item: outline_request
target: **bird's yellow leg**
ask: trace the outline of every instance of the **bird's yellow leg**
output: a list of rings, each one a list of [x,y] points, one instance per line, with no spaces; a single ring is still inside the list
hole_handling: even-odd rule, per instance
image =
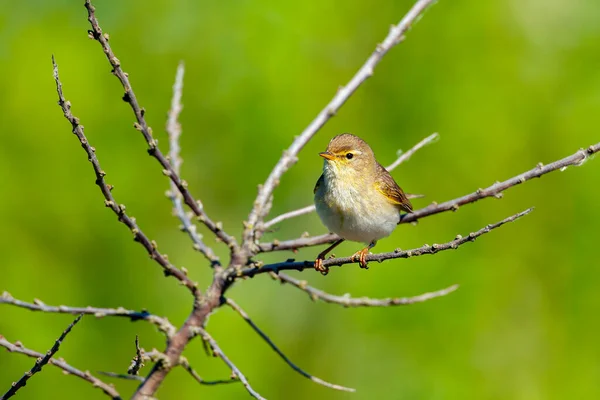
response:
[[[376,245],[376,241],[373,241],[366,247],[359,251],[354,254],[353,253],[352,259],[354,260],[358,260],[360,268],[368,269],[368,265],[366,259],[367,255],[368,255],[370,250]]]
[[[323,266],[323,261],[326,255],[337,246],[345,240],[343,239],[339,239],[331,245],[318,255],[314,263],[314,268],[318,271],[322,273],[320,274],[327,275],[328,273],[328,267]]]

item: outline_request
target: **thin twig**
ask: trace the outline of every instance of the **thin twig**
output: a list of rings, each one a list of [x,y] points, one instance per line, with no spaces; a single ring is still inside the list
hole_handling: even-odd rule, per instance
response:
[[[136,353],[127,371],[128,375],[138,375],[139,370],[144,366],[143,362],[142,351],[139,345],[139,337],[137,334],[135,340]]]
[[[411,213],[402,215],[399,224],[409,223],[425,217],[447,211],[456,211],[462,206],[466,204],[473,203],[481,199],[492,197],[501,198],[504,191],[512,187],[557,170],[563,171],[570,166],[580,166],[593,155],[600,151],[600,143],[588,147],[587,149],[581,149],[571,155],[546,165],[540,163],[534,168],[504,181],[496,183],[484,189],[479,189],[474,192],[455,199],[444,202],[439,204],[435,203]],[[329,233],[322,235],[305,237],[283,241],[276,241],[269,243],[260,243],[258,246],[260,252],[266,252],[284,250],[295,250],[301,248],[315,246],[334,242],[340,238],[336,234]]]
[[[459,235],[453,240],[443,244],[434,244],[430,246],[427,244],[421,247],[405,251],[398,249],[392,252],[367,255],[366,260],[369,262],[374,261],[381,262],[387,260],[401,258],[407,258],[429,254],[435,254],[441,251],[455,249],[468,242],[472,242],[477,238],[507,223],[512,222],[525,215],[531,212],[534,208],[529,209],[511,216],[493,224],[490,224],[483,228],[464,237]],[[258,274],[270,272],[276,272],[287,270],[296,270],[300,271],[314,268],[314,261],[298,261],[288,260],[288,261],[266,265],[259,268],[254,268],[248,267],[235,270],[230,273],[229,279],[234,279],[238,277],[252,277]],[[331,258],[323,261],[323,267],[341,266],[358,262],[354,257],[344,257],[342,258]]]
[[[387,171],[391,171],[398,167],[401,164],[409,160],[412,155],[422,148],[439,140],[439,133],[433,133],[416,144],[410,149],[404,153],[400,153],[397,159],[393,163],[386,167]]]
[[[98,387],[107,395],[116,400],[122,400],[119,394],[112,385],[106,384],[99,379],[91,375],[89,371],[84,372],[71,366],[65,362],[62,358],[60,359],[51,358],[48,362],[48,364],[55,366],[63,370],[65,373],[74,375],[91,383],[94,387]],[[26,348],[19,342],[12,343],[8,341],[2,336],[0,334],[0,345],[8,350],[8,351],[23,354],[35,358],[43,358],[45,355]]]
[[[133,322],[143,320],[151,323],[157,326],[160,331],[164,333],[169,337],[175,333],[176,329],[166,318],[156,316],[144,310],[140,312],[126,309],[122,307],[116,308],[79,307],[57,306],[53,306],[47,305],[39,299],[35,299],[33,303],[26,302],[16,299],[9,293],[5,291],[0,297],[0,304],[9,304],[30,310],[51,313],[71,314],[75,315],[80,314],[93,315],[98,318],[112,316],[129,318]]]
[[[183,62],[180,62],[177,69],[176,78],[173,87],[173,95],[167,121],[166,128],[169,139],[169,149],[168,158],[176,174],[180,174],[180,169],[181,163],[179,139],[182,131],[178,119],[183,107],[181,101],[183,85],[184,67]],[[170,189],[167,193],[168,198],[171,200],[174,206],[174,212],[181,222],[181,230],[187,233],[193,243],[193,248],[200,252],[211,262],[211,266],[219,266],[220,262],[213,250],[203,242],[202,237],[197,231],[197,227],[191,221],[184,209],[181,194],[173,180],[170,180]]]
[[[272,219],[266,222],[262,225],[261,229],[266,230],[272,226],[277,224],[285,220],[297,217],[311,213],[315,211],[316,209],[315,205],[310,205],[305,207],[287,212],[279,215]]]
[[[385,168],[390,172],[409,159],[415,152],[429,144],[436,142],[439,138],[439,133],[433,133],[433,134],[423,139],[412,147],[411,149],[404,153],[400,153],[397,159],[389,166]],[[285,220],[308,214],[315,211],[316,209],[314,205],[310,205],[299,209],[284,213],[264,223],[261,227],[262,230],[266,230],[272,226],[277,224]]]
[[[140,382],[144,382],[145,378],[143,376],[126,374],[102,371],[96,371],[100,374],[104,375],[108,377],[122,379],[127,380],[131,380]]]
[[[214,385],[234,383],[241,382],[235,377],[228,379],[210,381],[203,379],[191,366],[186,358],[182,356],[180,359],[179,364],[199,383],[203,385]]]
[[[214,356],[222,359],[225,364],[229,367],[232,372],[233,379],[239,379],[242,383],[250,395],[254,398],[264,400],[264,398],[252,388],[247,379],[235,364],[233,364],[220,348],[216,341],[207,331],[200,327],[193,327],[193,334],[200,335],[203,340],[209,344],[212,349],[212,352]]]
[[[210,381],[202,378],[191,366],[188,361],[186,357],[181,356],[177,365],[179,365],[187,371],[191,375],[194,380],[203,385],[214,385],[234,383],[239,382],[239,380],[235,378],[226,379]],[[145,378],[136,374],[123,374],[111,372],[97,371],[101,374],[114,378],[129,380],[134,380],[140,382],[144,382]],[[143,353],[142,358],[146,360],[150,359],[150,355],[144,354]]]
[[[349,392],[355,392],[355,389],[346,387],[339,385],[330,383],[308,373],[301,369],[288,358],[273,342],[252,320],[249,316],[236,302],[229,298],[225,302],[228,305],[240,315],[252,328],[290,367],[301,375],[320,385],[337,390]]]
[[[288,283],[307,293],[310,299],[314,301],[321,300],[327,303],[338,304],[347,307],[383,307],[407,305],[424,302],[435,298],[445,296],[458,289],[459,285],[454,285],[437,291],[424,293],[419,295],[410,297],[392,298],[376,299],[365,297],[355,298],[347,294],[340,296],[334,295],[308,285],[306,281],[297,279],[285,274],[281,274],[271,273],[272,277],[282,283]]]
[[[128,74],[123,71],[120,61],[113,52],[109,44],[109,35],[103,33],[101,28],[95,15],[95,9],[90,0],[86,0],[85,5],[88,12],[88,19],[92,28],[89,32],[90,38],[94,39],[99,42],[107,58],[113,69],[112,72],[119,80],[125,92],[123,100],[129,103],[137,121],[134,126],[137,130],[141,132],[149,147],[148,153],[158,161],[163,169],[163,173],[169,177],[182,195],[184,200],[200,221],[222,241],[229,246],[232,251],[238,247],[234,237],[230,236],[223,230],[220,222],[215,222],[210,219],[204,210],[201,202],[192,196],[187,187],[187,183],[182,180],[171,164],[158,148],[158,144],[152,135],[152,130],[148,125],[145,119],[145,110],[139,104],[128,78]]]
[[[47,365],[50,360],[58,351],[62,342],[72,329],[80,320],[84,314],[80,314],[75,319],[62,333],[43,357],[39,357],[32,368],[21,377],[17,382],[13,383],[7,392],[2,396],[0,396],[0,400],[5,400],[15,395],[18,390],[26,385],[28,380],[34,375],[42,370],[43,366]]]
[[[172,275],[188,288],[195,296],[199,291],[195,283],[191,281],[183,271],[175,267],[168,261],[166,256],[160,253],[157,249],[156,242],[150,240],[141,230],[136,223],[134,218],[128,216],[125,211],[125,206],[116,202],[111,192],[113,186],[106,183],[104,178],[106,174],[101,168],[95,153],[95,148],[90,145],[84,133],[83,125],[80,125],[78,118],[71,113],[71,106],[70,102],[65,100],[62,89],[62,84],[59,78],[58,68],[53,55],[52,59],[54,76],[56,87],[59,99],[58,103],[62,110],[65,117],[72,125],[72,132],[77,136],[93,167],[96,177],[96,183],[100,189],[105,199],[105,206],[111,209],[122,223],[126,225],[134,235],[134,240],[140,243],[146,250],[152,259],[154,259],[163,269],[166,276]]]
[[[397,25],[393,25],[384,41],[378,45],[372,54],[351,79],[345,87],[340,87],[335,96],[301,134],[295,139],[291,145],[283,154],[264,183],[259,189],[255,202],[247,220],[243,237],[245,247],[252,247],[260,235],[260,225],[270,210],[268,204],[271,200],[274,190],[278,185],[283,174],[293,165],[297,162],[298,153],[331,117],[335,115],[342,106],[361,85],[366,80],[373,75],[374,69],[388,51],[397,44],[403,41],[405,34],[423,13],[436,0],[418,0]]]

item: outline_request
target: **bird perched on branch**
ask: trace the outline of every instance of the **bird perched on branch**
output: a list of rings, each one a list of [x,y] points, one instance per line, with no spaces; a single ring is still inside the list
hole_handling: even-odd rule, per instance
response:
[[[334,137],[329,143],[326,151],[318,154],[324,159],[323,171],[314,188],[314,200],[317,213],[326,227],[341,238],[317,256],[314,267],[323,274],[327,274],[328,270],[323,264],[324,257],[335,247],[345,240],[363,242],[369,245],[356,253],[351,257],[358,260],[361,268],[368,268],[366,260],[367,255],[379,239],[389,236],[400,221],[401,211],[412,213],[412,206],[407,196],[384,167],[378,163],[370,146],[362,139],[348,132]]]

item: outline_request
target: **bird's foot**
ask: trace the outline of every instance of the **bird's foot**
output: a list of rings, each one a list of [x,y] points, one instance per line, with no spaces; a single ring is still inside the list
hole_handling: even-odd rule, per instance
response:
[[[323,275],[327,275],[329,271],[328,267],[324,266],[323,267],[323,262],[324,258],[319,255],[316,260],[315,259],[314,266],[315,270],[319,272]]]
[[[365,247],[365,248],[357,252],[352,256],[352,260],[355,261],[359,261],[359,264],[360,268],[367,269],[369,268],[366,259],[370,249],[370,247]]]

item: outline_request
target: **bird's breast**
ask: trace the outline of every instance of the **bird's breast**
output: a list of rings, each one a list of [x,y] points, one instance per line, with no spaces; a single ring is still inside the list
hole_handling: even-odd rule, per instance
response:
[[[395,228],[399,220],[399,212],[394,206],[385,201],[382,195],[373,186],[359,180],[350,180],[328,175],[325,170],[324,180],[315,194],[315,202],[317,213],[324,224],[331,231],[348,240],[368,243],[388,236]]]

